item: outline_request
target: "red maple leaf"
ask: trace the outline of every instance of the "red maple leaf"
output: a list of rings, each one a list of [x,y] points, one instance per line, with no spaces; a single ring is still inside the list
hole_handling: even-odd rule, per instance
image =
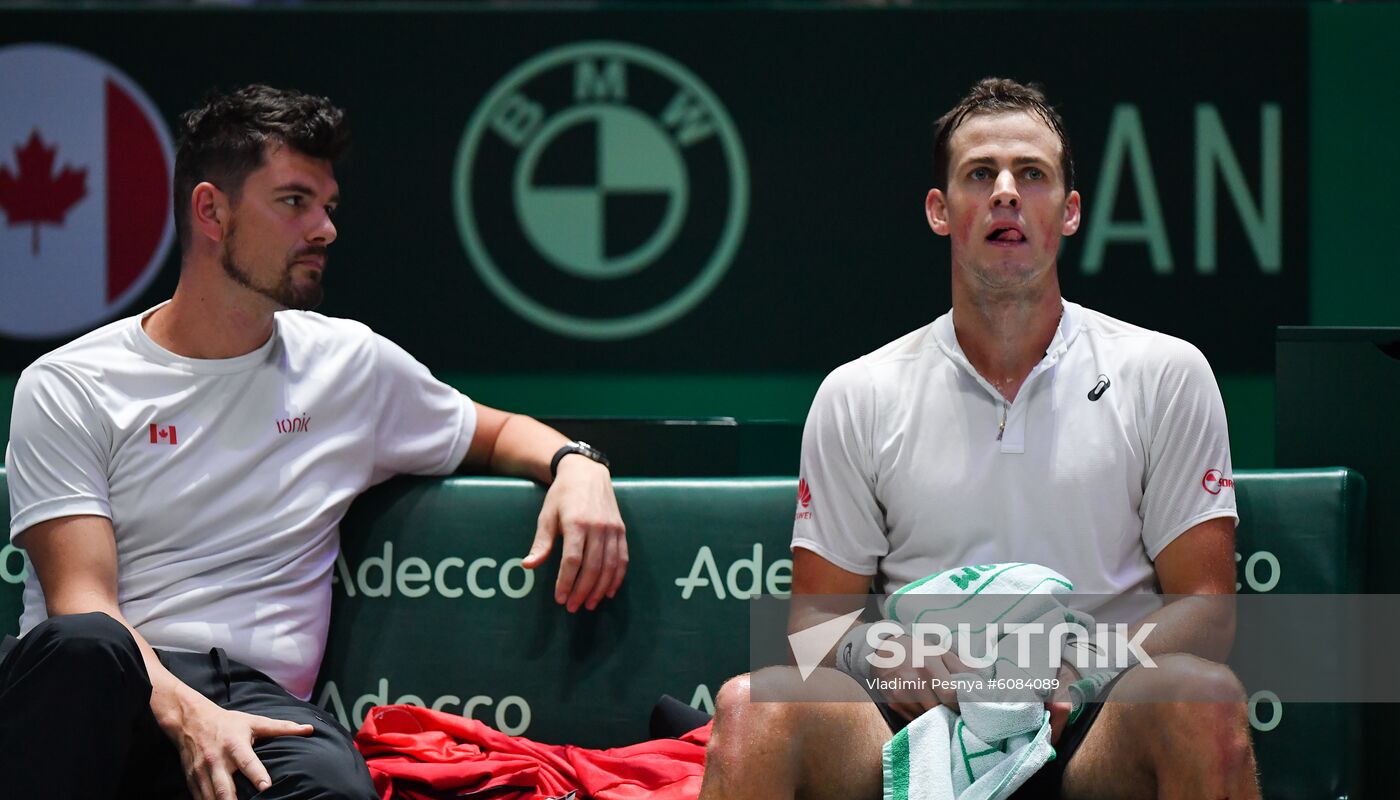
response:
[[[69,210],[86,195],[85,183],[87,168],[76,170],[67,164],[55,177],[53,169],[57,147],[45,147],[36,128],[24,146],[15,146],[18,174],[11,173],[7,167],[0,165],[0,208],[5,209],[10,227],[28,223],[33,225],[32,250],[36,255],[39,250],[39,224],[62,225]]]

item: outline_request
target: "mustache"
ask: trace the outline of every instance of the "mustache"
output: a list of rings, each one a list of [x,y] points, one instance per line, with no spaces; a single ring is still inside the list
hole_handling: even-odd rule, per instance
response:
[[[290,263],[307,256],[318,256],[323,259],[328,260],[328,248],[324,245],[310,245],[294,252],[288,259],[288,263]]]

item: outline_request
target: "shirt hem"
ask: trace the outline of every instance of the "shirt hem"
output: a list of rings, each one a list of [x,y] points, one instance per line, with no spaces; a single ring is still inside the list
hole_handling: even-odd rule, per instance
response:
[[[12,516],[10,526],[10,539],[12,543],[16,537],[30,528],[40,523],[67,516],[88,515],[102,516],[110,520],[112,517],[110,505],[107,501],[83,495],[71,495],[63,497],[50,498],[28,506]]]
[[[803,548],[812,552],[846,571],[861,575],[869,575],[873,579],[878,572],[878,563],[872,567],[859,566],[841,557],[835,555],[827,548],[809,539],[794,537],[791,543],[790,549]]]
[[[469,397],[459,392],[460,401],[454,425],[456,430],[455,437],[446,462],[438,467],[433,474],[438,475],[447,475],[453,473],[463,461],[474,437],[476,423],[475,410]],[[468,418],[470,418],[470,431],[468,427]]]

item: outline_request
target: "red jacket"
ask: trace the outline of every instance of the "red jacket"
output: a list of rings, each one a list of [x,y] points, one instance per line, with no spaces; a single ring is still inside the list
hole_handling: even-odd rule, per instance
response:
[[[381,800],[430,800],[479,797],[494,800],[540,800],[576,792],[579,800],[628,800],[652,797],[656,800],[693,800],[698,796],[710,726],[700,727],[680,739],[661,739],[608,750],[593,750],[567,745],[549,745],[503,734],[477,721],[416,706],[373,707],[356,737],[356,746],[365,757]]]

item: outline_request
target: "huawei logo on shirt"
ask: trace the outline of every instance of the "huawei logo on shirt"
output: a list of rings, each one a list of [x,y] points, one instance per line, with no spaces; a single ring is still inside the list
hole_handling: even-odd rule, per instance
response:
[[[805,510],[810,506],[812,499],[811,491],[805,479],[799,479],[797,499],[801,509],[795,514],[795,520],[810,519],[812,516],[812,512]]]

